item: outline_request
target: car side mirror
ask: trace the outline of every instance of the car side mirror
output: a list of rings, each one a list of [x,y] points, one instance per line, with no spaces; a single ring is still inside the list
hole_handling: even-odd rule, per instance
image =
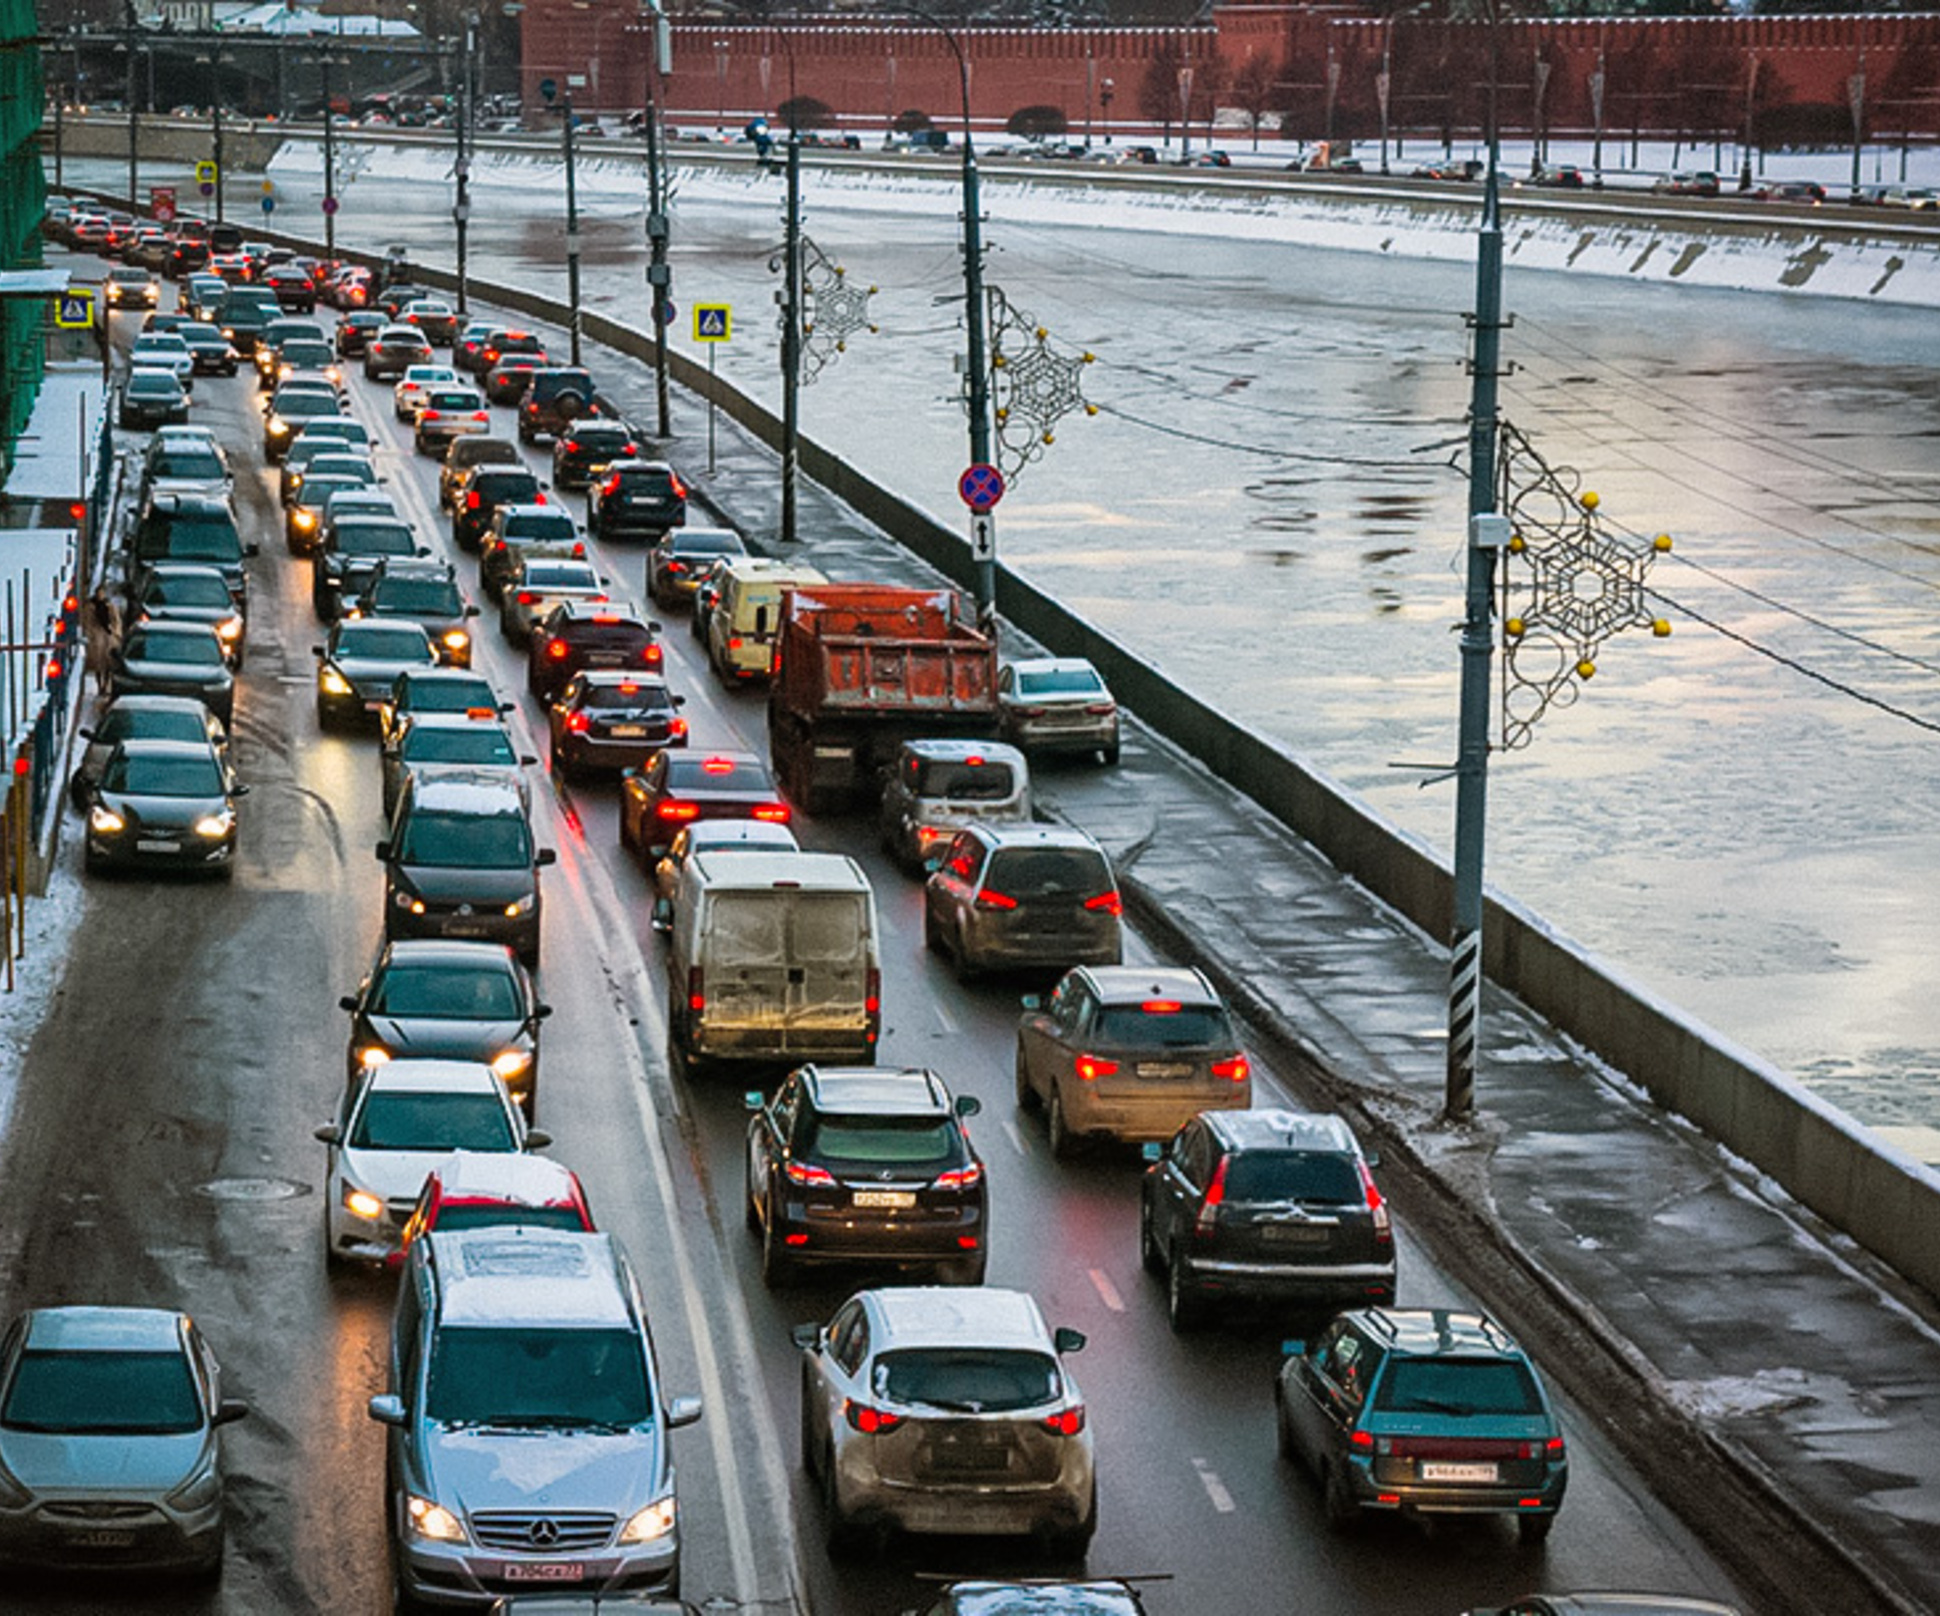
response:
[[[698,1396],[684,1395],[669,1400],[666,1409],[667,1423],[670,1429],[677,1429],[697,1423],[701,1419],[703,1411],[702,1401]]]
[[[245,557],[253,558],[259,556],[261,552],[260,543],[250,540],[243,545],[243,553]]]
[[[90,740],[94,739],[95,732],[92,727],[86,726],[82,726],[78,732],[81,739]],[[681,698],[676,698],[677,701]]]
[[[647,626],[650,631],[656,634],[663,632],[663,627],[662,623],[656,620],[648,619]]]
[[[1164,1147],[1160,1142],[1148,1141],[1141,1146],[1141,1159],[1149,1165],[1156,1164],[1163,1159]]]
[[[407,1412],[403,1399],[395,1394],[384,1394],[371,1397],[367,1405],[367,1416],[378,1423],[400,1428],[407,1423]]]
[[[313,1129],[313,1136],[320,1142],[330,1145],[338,1145],[342,1139],[342,1129],[337,1123],[328,1123]]]
[[[381,861],[387,861],[390,857],[390,843],[386,840],[379,840],[374,846],[375,857]]]
[[[536,1151],[548,1148],[553,1142],[553,1136],[544,1130],[536,1129],[529,1129],[525,1136],[525,1144],[527,1149]]]
[[[538,762],[537,756],[521,754],[518,759],[519,764],[524,767],[536,766]]]
[[[553,1015],[554,1007],[549,1004],[542,1003],[536,1006],[531,1019],[535,1021],[543,1020]]]
[[[359,1001],[356,995],[346,994],[341,997],[338,1002],[341,1009],[346,1012],[355,1013],[359,1006]]]
[[[979,1114],[982,1109],[980,1100],[974,1095],[957,1095],[954,1104],[954,1114],[960,1118],[968,1118]]]
[[[1067,1327],[1059,1327],[1054,1333],[1053,1340],[1054,1350],[1060,1354],[1074,1353],[1083,1349],[1087,1343],[1087,1337],[1080,1331]]]
[[[535,867],[547,867],[555,864],[557,860],[556,850],[548,848],[542,848],[536,852],[534,860]]]
[[[497,707],[497,711],[502,715],[508,715],[512,713],[514,709],[514,704],[510,702],[500,702]]]
[[[417,546],[414,553],[417,557],[426,558],[430,556],[432,552],[427,546]]]
[[[250,792],[250,786],[245,782],[237,782],[229,787],[229,793],[232,797],[239,798],[247,796]]]
[[[1026,1011],[1035,1012],[1043,1009],[1043,1001],[1041,995],[1033,993],[1021,996],[1020,1005]]]
[[[311,646],[311,651],[313,656],[318,659],[322,659],[326,654],[325,647],[319,644]]]
[[[214,1413],[212,1424],[219,1426],[235,1422],[248,1416],[250,1411],[248,1403],[235,1399],[223,1399]]]
[[[820,1326],[810,1323],[793,1326],[790,1332],[791,1339],[797,1347],[805,1351],[819,1352],[823,1345],[823,1332]]]
[[[675,694],[671,696],[672,704],[676,707],[681,707],[685,706],[687,702],[687,698],[685,694]]]
[[[468,618],[474,618],[480,616],[480,609],[475,603],[466,603],[464,610],[464,616]]]

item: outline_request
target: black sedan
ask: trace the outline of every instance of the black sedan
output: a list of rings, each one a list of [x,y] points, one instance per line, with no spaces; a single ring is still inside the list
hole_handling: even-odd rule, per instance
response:
[[[246,619],[230,592],[227,578],[221,568],[202,564],[165,562],[154,564],[142,574],[140,592],[132,607],[136,622],[194,622],[213,628],[231,667],[240,672],[245,658]]]
[[[416,622],[429,634],[442,664],[469,669],[473,655],[470,620],[479,616],[479,608],[464,599],[449,565],[429,560],[387,558],[379,563],[350,607],[349,615],[360,619]]]
[[[435,360],[434,350],[424,334],[414,327],[392,324],[382,328],[368,340],[364,353],[364,375],[368,380],[397,380],[411,365],[429,363]]]
[[[201,701],[227,726],[233,718],[235,676],[215,629],[205,624],[152,622],[132,627],[113,656],[110,684],[113,696],[148,694],[187,696]]]
[[[425,713],[458,713],[493,720],[511,711],[511,704],[501,702],[489,679],[481,673],[446,667],[406,669],[397,679],[380,710],[381,729],[386,745],[393,743],[408,718]]]
[[[346,621],[334,625],[325,644],[312,648],[318,662],[316,701],[319,726],[327,729],[340,722],[358,722],[377,713],[389,697],[400,672],[436,665],[436,654],[424,629],[415,623]]]
[[[284,384],[278,387],[265,412],[264,453],[272,461],[280,460],[300,433],[315,419],[338,416],[344,413],[340,398],[328,384],[313,387],[307,383]]]
[[[357,511],[326,521],[326,530],[314,560],[312,578],[313,607],[321,621],[334,621],[367,585],[379,565],[389,558],[417,558],[426,554],[409,525],[400,519],[377,512]]]
[[[69,788],[75,806],[85,808],[92,789],[99,783],[110,758],[121,741],[160,740],[210,744],[226,755],[227,730],[202,702],[192,697],[133,695],[112,700],[92,726],[83,726],[79,733],[86,745]]]
[[[550,768],[564,779],[595,766],[614,769],[642,766],[653,753],[668,746],[683,747],[687,742],[689,722],[676,711],[686,698],[670,692],[663,678],[618,670],[587,670],[571,678],[549,706]]]
[[[208,743],[140,740],[122,742],[110,757],[98,785],[89,794],[84,862],[90,872],[119,868],[144,867],[206,871],[226,877],[232,873],[237,836],[236,800],[248,789],[234,781],[223,758]]]
[[[157,369],[139,369],[132,372],[123,385],[117,416],[119,426],[127,430],[149,430],[162,425],[188,422],[189,397],[181,382],[172,371]]]
[[[348,314],[339,322],[335,337],[335,348],[340,357],[362,357],[367,351],[370,341],[390,323],[379,310],[359,309]]]
[[[765,763],[752,753],[728,752],[701,755],[664,750],[656,753],[643,768],[623,773],[619,833],[621,847],[632,850],[650,865],[663,854],[682,825],[702,819],[741,818],[786,825],[790,820],[790,808],[780,797]]]
[[[357,991],[339,1001],[352,1018],[346,1064],[347,1082],[395,1058],[438,1058],[490,1063],[531,1121],[535,1113],[541,1024],[552,1008],[540,1002],[530,975],[510,948],[496,943],[435,939],[402,939],[386,943]]]
[[[555,435],[552,452],[552,481],[561,490],[583,490],[614,461],[633,458],[639,453],[640,445],[624,422],[612,420],[582,419],[572,424],[572,430]]]

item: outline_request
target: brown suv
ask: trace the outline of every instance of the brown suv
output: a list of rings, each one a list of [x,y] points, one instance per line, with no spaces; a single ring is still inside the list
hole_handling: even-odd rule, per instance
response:
[[[579,367],[546,367],[533,370],[518,406],[518,435],[523,443],[532,443],[541,437],[554,437],[581,417],[595,412],[595,388],[589,372]]]

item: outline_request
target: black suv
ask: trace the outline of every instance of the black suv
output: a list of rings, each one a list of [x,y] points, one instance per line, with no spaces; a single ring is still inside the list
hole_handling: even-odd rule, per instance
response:
[[[361,357],[367,350],[369,342],[390,323],[379,311],[365,309],[350,312],[339,321],[335,337],[335,346],[339,357]]]
[[[248,595],[243,560],[259,553],[257,544],[243,540],[228,499],[204,495],[157,493],[141,509],[129,538],[129,589],[136,598],[146,586],[148,570],[165,562],[196,563],[220,568],[234,599],[241,606]]]
[[[373,568],[355,602],[352,614],[363,618],[398,619],[419,623],[429,635],[442,664],[468,669],[472,658],[471,619],[480,615],[476,606],[464,600],[450,563],[433,560],[385,557]]]
[[[609,602],[567,599],[557,603],[535,627],[529,642],[528,685],[532,692],[548,700],[574,675],[589,668],[657,672],[663,667],[663,650],[656,637],[660,625]]]
[[[521,442],[532,443],[542,436],[555,436],[579,419],[595,412],[595,387],[589,372],[578,367],[548,367],[533,370],[518,406],[518,431]]]
[[[671,466],[663,462],[631,460],[611,463],[604,478],[592,484],[588,494],[588,527],[600,541],[628,535],[655,540],[672,528],[684,525],[686,517],[686,487]]]
[[[614,461],[635,458],[640,446],[625,423],[616,420],[583,418],[574,423],[570,431],[555,433],[552,454],[553,483],[560,490],[584,489]]]
[[[333,623],[366,588],[378,567],[387,557],[421,558],[426,552],[417,543],[412,529],[402,519],[377,513],[354,512],[329,528],[313,558],[313,607],[320,620]]]
[[[1166,1281],[1169,1316],[1175,1329],[1191,1328],[1214,1301],[1255,1301],[1309,1308],[1324,1314],[1349,1305],[1390,1305],[1396,1292],[1396,1256],[1389,1213],[1352,1131],[1339,1117],[1273,1109],[1206,1111],[1187,1123],[1166,1146],[1148,1146],[1151,1163],[1141,1185],[1140,1248],[1145,1268]]]
[[[752,1114],[746,1154],[746,1221],[762,1239],[762,1277],[771,1286],[782,1282],[797,1265],[834,1261],[930,1266],[945,1284],[981,1285],[987,1261],[987,1188],[983,1165],[962,1123],[981,1108],[973,1095],[954,1098],[938,1075],[925,1069],[819,1068],[809,1064],[789,1074],[769,1102],[756,1090],[744,1097]]]
[[[452,509],[452,540],[460,549],[477,552],[498,506],[508,504],[544,504],[545,498],[537,476],[524,466],[485,462],[471,471],[455,491]]]

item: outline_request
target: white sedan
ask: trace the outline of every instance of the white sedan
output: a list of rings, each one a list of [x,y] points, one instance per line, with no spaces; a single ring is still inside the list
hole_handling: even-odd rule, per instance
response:
[[[326,1148],[326,1262],[332,1266],[348,1261],[382,1262],[396,1248],[429,1171],[454,1150],[513,1153],[549,1145],[550,1136],[527,1128],[522,1114],[491,1065],[471,1061],[415,1059],[390,1061],[347,1088],[337,1118],[314,1131]]]
[[[427,393],[433,389],[462,384],[463,380],[454,369],[446,365],[411,365],[394,385],[394,413],[398,420],[414,423],[425,404]]]
[[[170,370],[186,388],[192,388],[194,372],[193,354],[187,343],[173,332],[143,332],[135,338],[130,351],[130,367]]]

